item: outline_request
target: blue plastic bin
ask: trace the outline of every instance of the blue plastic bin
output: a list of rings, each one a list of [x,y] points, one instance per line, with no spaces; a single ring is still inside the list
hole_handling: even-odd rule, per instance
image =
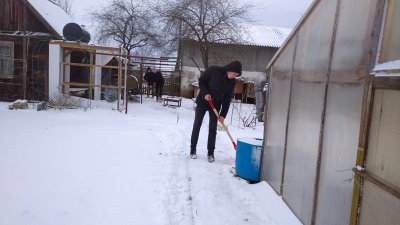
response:
[[[262,145],[262,139],[254,138],[241,138],[237,140],[236,162],[235,160],[236,171],[236,175],[244,179],[251,181],[256,182],[260,181],[261,161]]]

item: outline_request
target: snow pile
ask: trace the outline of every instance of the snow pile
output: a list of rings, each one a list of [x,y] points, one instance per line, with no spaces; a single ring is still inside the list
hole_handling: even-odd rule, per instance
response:
[[[395,61],[391,61],[381,64],[377,64],[373,70],[373,74],[376,74],[376,76],[400,76],[400,75],[398,72],[399,69],[400,71],[400,60],[393,60]],[[392,72],[389,72],[394,70],[396,70],[398,71],[394,73]]]
[[[374,69],[373,70],[373,71],[377,71],[392,70],[399,70],[400,68],[400,60],[394,60],[396,61],[391,61],[381,64],[376,65]]]
[[[29,105],[28,107],[28,102],[27,100],[23,100],[19,99],[17,100],[16,100],[12,103],[8,105],[8,109],[12,110],[13,109],[28,109]]]

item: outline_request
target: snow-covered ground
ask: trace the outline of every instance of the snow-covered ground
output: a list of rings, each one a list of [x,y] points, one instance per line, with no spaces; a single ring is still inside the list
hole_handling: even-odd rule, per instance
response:
[[[78,225],[179,224],[240,224],[295,225],[301,223],[267,183],[250,184],[244,180],[232,176],[230,169],[235,165],[235,152],[227,135],[222,131],[218,131],[215,155],[216,163],[208,163],[206,159],[208,116],[204,119],[198,146],[198,158],[194,160],[189,158],[190,137],[194,115],[192,100],[184,99],[181,108],[165,107],[150,98],[145,98],[144,104],[134,103],[129,105],[129,114],[125,114],[92,104],[92,109],[37,111],[31,103],[29,110],[8,110],[8,103],[0,103],[0,224],[11,225]],[[255,129],[244,129],[235,127],[239,122],[236,115],[230,124],[231,111],[226,121],[234,138],[263,138],[263,124],[258,124]],[[242,110],[254,106],[242,104]]]

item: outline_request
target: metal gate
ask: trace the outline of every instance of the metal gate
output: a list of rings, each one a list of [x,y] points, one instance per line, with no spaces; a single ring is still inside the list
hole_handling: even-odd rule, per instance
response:
[[[150,67],[154,73],[156,70],[161,72],[165,80],[163,91],[163,95],[180,96],[181,65],[180,61],[174,57],[152,57],[132,56],[128,56],[129,65],[128,74],[128,86],[127,88],[130,93],[141,98],[142,99],[143,94],[148,96],[153,95],[153,91],[147,85],[144,79],[144,76],[146,72],[146,68]]]

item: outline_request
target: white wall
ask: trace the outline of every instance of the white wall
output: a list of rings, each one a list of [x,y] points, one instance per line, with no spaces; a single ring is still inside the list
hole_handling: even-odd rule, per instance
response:
[[[61,49],[59,45],[50,43],[49,46],[49,77],[48,88],[49,92],[48,94],[50,98],[53,98],[58,95],[59,91],[59,87],[61,78],[61,64],[60,66],[61,58]]]

